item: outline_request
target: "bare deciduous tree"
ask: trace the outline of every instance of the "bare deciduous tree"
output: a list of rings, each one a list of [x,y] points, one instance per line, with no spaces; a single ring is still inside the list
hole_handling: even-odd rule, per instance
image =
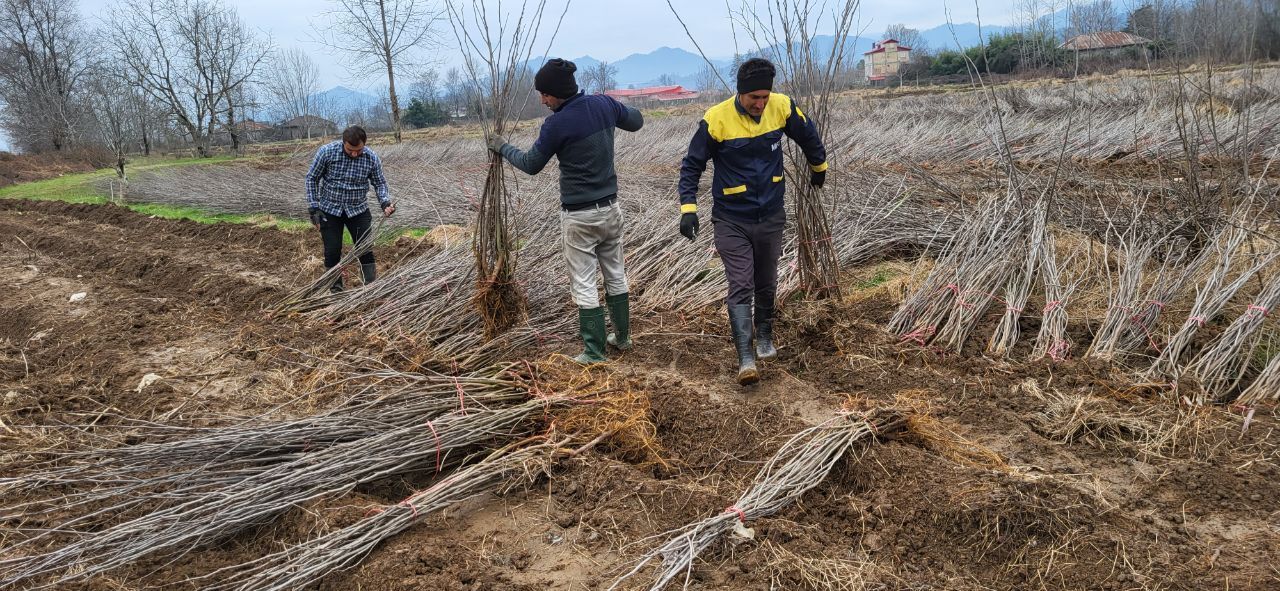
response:
[[[397,69],[403,66],[411,52],[434,42],[433,27],[443,16],[442,11],[421,0],[332,0],[334,8],[328,13],[327,28],[316,31],[322,43],[343,53],[350,73],[362,75],[379,70],[386,72],[395,142],[401,140],[401,112],[395,82]]]
[[[910,48],[912,52],[912,57],[927,55],[929,49],[928,44],[918,29],[910,28],[903,24],[893,24],[888,26],[883,34],[883,39],[893,39],[898,41],[902,45]]]
[[[6,105],[2,122],[6,132],[16,145],[30,151],[61,150],[72,140],[80,113],[75,104],[89,62],[88,54],[74,0],[0,0],[0,43],[5,49],[0,55],[0,100]]]
[[[583,90],[589,93],[602,93],[616,88],[617,84],[616,78],[618,71],[617,67],[603,61],[598,63],[593,67],[588,68],[581,74],[580,78],[583,83]]]
[[[277,53],[274,59],[267,68],[264,85],[270,101],[270,111],[275,118],[283,121],[306,115],[320,115],[317,95],[320,90],[320,72],[314,61],[303,50],[292,48]],[[310,140],[311,130],[309,124],[305,131],[306,137]]]
[[[709,98],[714,96],[713,91],[725,88],[721,82],[722,78],[719,72],[710,66],[704,65],[695,76],[695,83],[702,96]]]
[[[226,9],[214,3],[212,28],[206,28],[207,33],[205,50],[210,55],[213,68],[213,77],[222,99],[224,123],[234,151],[240,152],[240,121],[244,112],[254,105],[254,90],[252,83],[273,51],[269,41],[259,40],[234,10]]]
[[[141,87],[162,106],[185,132],[201,156],[208,156],[210,136],[220,121],[233,128],[240,93],[254,75],[269,51],[269,46],[256,38],[234,11],[214,0],[124,0],[121,10],[114,16],[112,29],[121,32],[122,40],[119,52],[130,78],[138,80]]]
[[[1019,0],[1015,5],[1013,25],[1020,34],[1018,48],[1018,57],[1021,67],[1032,69],[1040,69],[1055,63],[1055,57],[1051,49],[1057,46],[1059,25],[1065,23],[1058,23],[1054,20],[1064,6],[1064,0]],[[1044,43],[1040,40],[1053,40],[1053,43]]]
[[[440,75],[438,71],[433,68],[426,68],[419,72],[410,87],[410,92],[411,98],[415,98],[425,103],[432,103],[440,100]]]
[[[449,109],[449,117],[455,117],[460,116],[464,113],[467,103],[467,87],[458,68],[452,67],[446,71],[444,82],[445,99]]]
[[[1069,20],[1070,24],[1067,33],[1068,37],[1077,35],[1119,30],[1119,24],[1114,7],[1111,0],[1094,0],[1093,2],[1071,5],[1069,12]]]

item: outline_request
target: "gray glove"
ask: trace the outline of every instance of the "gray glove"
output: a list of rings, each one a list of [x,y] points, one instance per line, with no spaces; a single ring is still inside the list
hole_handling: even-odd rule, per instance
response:
[[[486,142],[490,151],[501,154],[501,149],[507,143],[505,138],[503,136],[496,134],[491,134],[486,137]]]

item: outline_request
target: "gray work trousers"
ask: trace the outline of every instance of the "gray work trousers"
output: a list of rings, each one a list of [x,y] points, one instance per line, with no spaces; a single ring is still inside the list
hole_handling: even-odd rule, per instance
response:
[[[782,250],[786,217],[785,210],[780,210],[767,218],[754,223],[713,218],[715,247],[721,258],[728,284],[726,304],[730,306],[754,303],[757,308],[773,308],[777,288],[778,262]]]
[[[613,204],[577,211],[561,211],[561,229],[564,254],[570,275],[572,297],[579,308],[588,309],[601,307],[597,289],[597,267],[603,276],[607,295],[619,295],[628,292],[623,253],[624,222],[620,204],[616,200]]]

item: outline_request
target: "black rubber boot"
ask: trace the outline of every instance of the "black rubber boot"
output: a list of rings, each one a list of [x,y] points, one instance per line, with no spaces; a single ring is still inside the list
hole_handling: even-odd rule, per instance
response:
[[[755,344],[756,358],[760,360],[771,360],[777,358],[777,350],[773,342],[774,311],[772,307],[757,307],[755,309]]]
[[[365,285],[372,283],[376,278],[376,263],[362,263],[361,266],[362,273]]]
[[[632,342],[630,337],[629,306],[629,296],[627,292],[622,294],[606,296],[606,303],[614,331],[608,334],[606,339],[608,344],[623,351],[632,349]]]
[[[335,294],[343,292],[344,290],[343,281],[340,273],[329,289],[330,293]],[[331,266],[325,270],[327,272],[333,268]]]
[[[607,361],[605,354],[606,325],[604,308],[597,307],[588,309],[579,308],[579,315],[580,335],[584,344],[584,351],[572,359],[581,364],[588,365]]]
[[[734,343],[739,360],[738,383],[745,386],[759,382],[760,376],[756,366],[752,342],[752,306],[748,304],[728,306],[728,311]]]

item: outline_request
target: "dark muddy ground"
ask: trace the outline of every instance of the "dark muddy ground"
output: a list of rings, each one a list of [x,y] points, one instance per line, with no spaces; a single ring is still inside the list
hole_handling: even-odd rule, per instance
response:
[[[636,318],[639,347],[610,363],[607,371],[647,395],[661,462],[607,446],[559,465],[550,477],[506,495],[483,497],[390,539],[356,568],[322,582],[322,589],[602,589],[669,530],[725,510],[787,436],[850,406],[894,406],[922,417],[907,431],[860,449],[799,505],[754,523],[754,542],[714,545],[690,573],[690,589],[1280,589],[1280,470],[1271,409],[1259,410],[1243,433],[1244,419],[1226,409],[1181,409],[1153,390],[1130,387],[1118,370],[1094,363],[1025,364],[924,350],[900,343],[882,330],[899,293],[892,283],[858,292],[838,306],[788,306],[780,323],[781,359],[765,365],[762,385],[743,390],[730,380],[733,362],[719,310],[706,310],[675,335],[665,318]],[[296,397],[325,378],[327,362],[341,358],[373,359],[393,365],[406,358],[395,346],[264,310],[318,274],[318,237],[242,226],[212,225],[153,219],[116,207],[0,201],[0,265],[5,293],[0,311],[0,475],[13,475],[27,457],[68,443],[52,425],[104,414],[179,423],[250,414],[282,403],[299,414],[325,406],[328,400]],[[139,564],[84,586],[96,589],[143,589],[183,580],[359,519],[371,504],[398,501],[404,487],[388,485],[292,511],[274,523],[189,554],[178,565]],[[379,251],[385,262],[410,245]],[[529,360],[545,359],[547,351],[530,351]],[[147,373],[161,378],[142,386]]]

